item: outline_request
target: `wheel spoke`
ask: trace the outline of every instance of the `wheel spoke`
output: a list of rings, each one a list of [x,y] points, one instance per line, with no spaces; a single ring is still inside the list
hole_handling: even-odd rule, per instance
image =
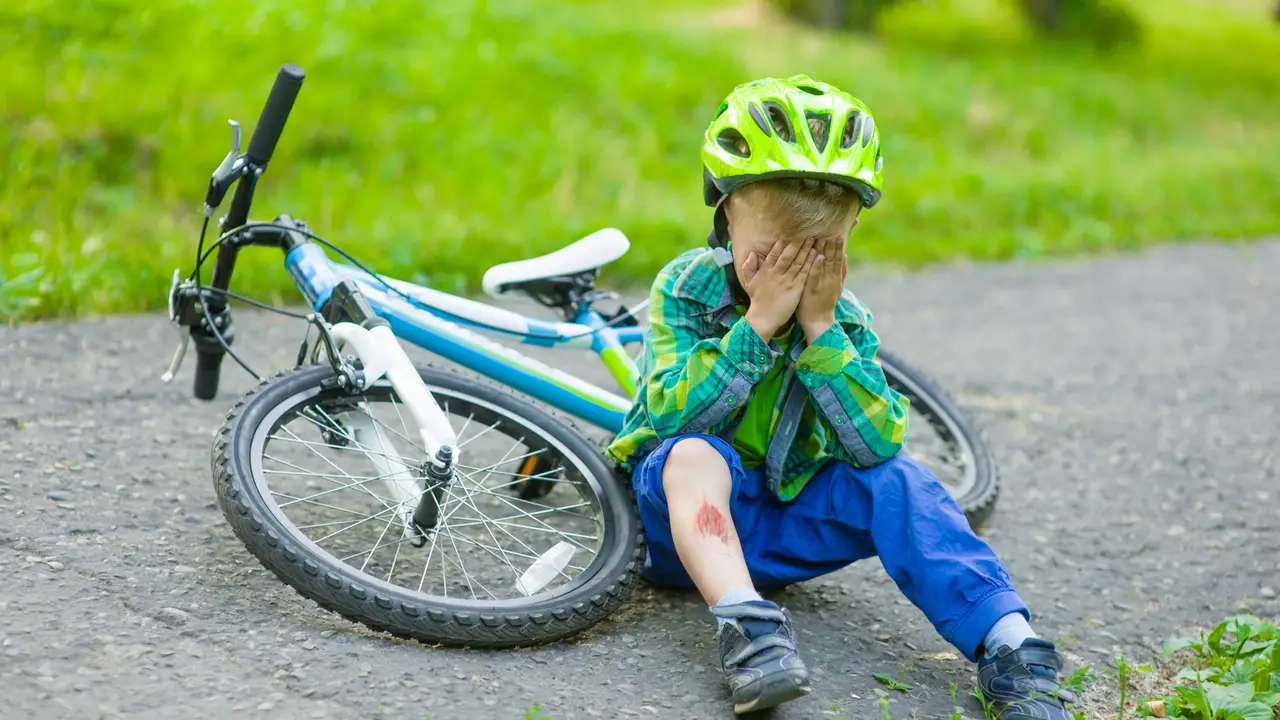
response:
[[[481,467],[466,465],[458,462],[455,467],[461,469],[468,470],[465,474],[470,475],[478,474],[482,472],[489,473],[497,472],[497,468],[507,463],[525,459],[545,453],[545,448],[543,449],[533,450],[524,454],[511,457],[504,456],[501,460],[496,463]],[[521,443],[517,442],[514,447],[518,447]]]
[[[559,535],[566,540],[582,549],[590,551],[591,549],[587,547],[575,539],[566,535],[544,522],[539,518],[535,516],[531,516],[525,513],[523,517],[530,517],[537,523],[551,532]],[[481,486],[475,492],[490,495],[514,510],[521,511],[521,508],[499,493],[494,493]],[[530,501],[521,501],[532,505],[554,510],[561,510],[561,508],[555,508]]]
[[[477,599],[474,588],[471,582],[470,573],[467,572],[452,532],[448,532],[447,528],[442,528],[448,535],[456,557],[457,557],[457,566],[460,570],[473,599]]]
[[[497,524],[498,528],[526,550],[536,556],[540,557],[536,550],[531,547],[504,527],[505,524]],[[492,523],[482,511],[477,510],[486,523]],[[557,572],[568,580],[573,579],[561,570]],[[574,541],[577,544],[581,547],[581,544]]]
[[[378,519],[385,513],[393,513],[394,508],[387,508],[383,510],[352,523],[340,530],[336,531],[314,541],[318,544],[326,540],[363,524],[371,520]]]
[[[543,528],[489,518],[482,521],[484,525],[490,524],[502,527],[509,527],[536,532],[554,534],[566,539],[573,538],[580,538],[585,540],[594,541],[600,540],[598,535],[589,535],[554,529]],[[590,549],[580,543],[574,543],[585,549]]]
[[[307,501],[313,498],[319,497],[344,490],[353,488],[377,480],[382,480],[398,474],[398,472],[393,472],[382,475],[359,480],[356,482],[349,483],[325,490],[303,498],[298,498],[285,505],[290,505],[296,502],[303,501]]]
[[[399,557],[400,551],[406,538],[402,538],[394,543],[395,549],[391,564],[386,577],[386,582],[391,582],[394,573],[395,567]]]
[[[513,505],[505,495],[494,491],[494,489],[487,487],[482,484],[483,481],[477,482],[471,479],[471,482],[476,482],[477,487],[474,492],[480,494],[491,495],[510,505],[517,510],[522,509]],[[531,500],[527,500],[521,499],[520,502],[535,507],[545,510],[554,511],[565,511],[569,506],[551,506]],[[584,504],[579,504],[571,507],[575,508],[584,506]],[[585,505],[590,505],[590,503],[585,503]]]
[[[454,562],[454,566],[462,573],[465,580],[472,595],[472,599],[478,599],[472,586],[473,579],[476,586],[478,586],[493,599],[498,599],[496,595],[481,583],[478,579],[474,579],[466,572],[465,568],[460,563],[461,558],[459,554],[459,560]],[[447,553],[442,552],[442,558],[449,559]],[[452,542],[452,535],[450,535]]]
[[[423,566],[423,570],[417,590],[421,594],[429,569],[431,560],[434,554],[436,543],[433,535],[430,542],[431,546]]]
[[[516,520],[522,518],[546,514],[554,512],[566,511],[570,509],[575,509],[579,507],[588,507],[592,504],[588,502],[584,502],[576,505],[566,506],[549,510],[532,511],[522,512],[516,515],[505,516],[494,518],[487,520],[491,522]],[[583,517],[583,516],[571,513],[578,517]]]
[[[368,417],[371,422],[401,438],[415,450],[425,457],[427,453],[416,441],[379,420],[368,411],[357,406],[353,406],[353,408],[342,412],[358,412]],[[343,438],[365,449],[364,445],[347,433],[339,420],[333,418],[322,407],[317,409],[332,425],[325,427],[313,419],[307,418],[318,426],[339,434]],[[373,449],[367,449],[368,452],[374,453]],[[362,404],[367,406],[367,398]]]
[[[263,469],[264,474],[290,475],[308,477],[313,477],[332,480],[337,479],[372,480],[382,479],[386,477],[385,475],[373,476],[334,475],[309,471],[297,472],[279,470]],[[264,459],[269,459],[279,462],[285,462],[270,456],[264,455]]]
[[[378,452],[358,441],[351,441],[353,446],[341,446],[293,438],[272,438],[284,442],[288,442],[300,444],[310,447],[322,447],[342,451],[357,450],[363,453],[374,455],[398,461],[403,463],[403,456],[397,455],[392,456],[382,452]]]
[[[399,404],[396,399],[396,394],[392,393],[389,399],[396,414],[401,423],[404,434],[400,437],[406,437],[410,432],[405,421],[403,416],[400,411]]]
[[[483,436],[501,424],[501,420],[498,420],[473,436],[471,438],[464,441],[459,441],[457,448],[461,449],[475,440]]]
[[[385,537],[387,532],[396,519],[396,515],[393,513],[388,516],[387,524],[384,527],[373,548],[369,550],[367,555],[361,565],[360,570],[363,573],[369,561],[377,550],[382,546],[382,541]]]
[[[491,529],[487,524],[482,523],[486,531],[490,536],[498,550],[500,554],[499,559],[503,561],[511,571],[518,582],[520,574],[516,569],[507,556],[506,552],[501,543]],[[463,500],[466,503],[478,514],[483,515],[475,504],[472,498],[472,494],[467,494]],[[451,529],[458,527],[455,524]],[[449,536],[454,537],[451,531]],[[480,547],[485,547],[477,542]]]
[[[537,480],[552,483],[565,483],[571,485],[577,485],[576,481],[556,478],[542,477],[542,474],[527,476],[519,475],[508,473],[493,473],[517,477],[517,479],[503,484],[485,487],[491,491],[496,491],[501,490],[519,485],[530,480]]]
[[[328,504],[294,497],[282,492],[273,490],[270,494],[290,499],[291,501],[283,504],[277,503],[277,506],[283,508],[298,502],[305,502],[308,504],[333,510],[348,513],[362,517],[366,517],[369,513]]]
[[[345,475],[349,480],[351,476],[338,466],[331,460],[314,448],[307,446],[310,451],[317,457],[323,460],[337,471]],[[386,507],[390,507],[384,500],[362,485],[361,484],[360,489]],[[286,427],[279,428],[296,439],[300,439],[291,430]],[[296,469],[303,469],[296,466],[292,466]]]

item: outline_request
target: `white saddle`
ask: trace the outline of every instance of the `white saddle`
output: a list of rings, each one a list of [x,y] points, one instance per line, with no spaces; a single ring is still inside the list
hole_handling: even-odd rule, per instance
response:
[[[629,240],[619,229],[605,228],[592,233],[560,249],[538,257],[496,265],[487,270],[482,279],[482,285],[486,293],[495,296],[521,289],[522,285],[552,277],[575,275],[598,269],[624,256],[629,249]]]

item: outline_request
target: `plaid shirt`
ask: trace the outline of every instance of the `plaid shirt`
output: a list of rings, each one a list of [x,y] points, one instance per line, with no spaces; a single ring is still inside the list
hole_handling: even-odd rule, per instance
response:
[[[798,326],[793,327],[790,352],[784,357],[776,344],[764,341],[744,319],[744,309],[734,303],[722,270],[708,248],[681,253],[658,274],[651,291],[650,320],[645,333],[645,353],[639,366],[643,380],[619,436],[606,449],[610,458],[629,471],[663,439],[693,433],[718,435],[731,442],[745,404],[755,401],[755,386],[778,361],[787,363],[780,392],[772,399],[771,439],[765,462],[765,478],[772,492],[781,500],[792,500],[825,462],[835,459],[860,467],[871,467],[892,458],[902,447],[908,426],[908,399],[887,386],[885,376],[875,355],[880,343],[871,329],[871,313],[847,290],[835,308],[836,323],[809,346]]]

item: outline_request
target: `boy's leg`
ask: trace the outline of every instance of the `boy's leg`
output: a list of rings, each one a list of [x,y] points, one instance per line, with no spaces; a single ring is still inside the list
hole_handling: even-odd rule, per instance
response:
[[[730,507],[730,499],[733,486],[729,465],[717,450],[706,440],[694,437],[675,443],[668,453],[662,471],[662,484],[668,507],[669,527],[681,563],[708,605],[715,606],[729,591],[753,588]]]
[[[1070,720],[1058,697],[1070,703],[1070,693],[1060,690],[1057,674],[1062,663],[1051,643],[1036,638],[1026,623],[1028,612],[994,550],[975,534],[949,493],[926,467],[903,454],[875,468],[857,469],[835,462],[820,472],[791,504],[778,510],[775,518],[766,518],[781,536],[798,539],[786,552],[797,557],[778,560],[823,568],[875,554],[902,592],[926,615],[937,631],[972,661],[980,661],[980,684],[987,696],[1004,704],[1002,719]]]
[[[870,541],[887,572],[910,601],[923,611],[938,632],[972,661],[976,661],[988,631],[1004,617],[1015,612],[1029,618],[1027,607],[1018,595],[1005,568],[993,549],[975,533],[947,490],[924,465],[902,454],[870,470],[843,465],[830,466],[832,501],[841,524]]]
[[[748,478],[735,451],[719,437],[696,435],[666,440],[636,468],[633,479],[643,522],[650,541],[645,578],[663,584],[697,587],[718,621],[717,641],[722,665],[731,690],[737,713],[760,710],[803,695],[808,691],[808,673],[797,653],[790,615],[773,603],[764,600],[755,592],[737,529],[740,522],[749,527],[760,508],[756,499],[739,492]],[[750,482],[763,483],[758,473],[753,473]]]

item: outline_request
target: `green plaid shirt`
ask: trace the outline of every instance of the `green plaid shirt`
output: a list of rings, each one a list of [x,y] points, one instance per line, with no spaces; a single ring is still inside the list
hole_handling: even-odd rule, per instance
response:
[[[833,459],[868,468],[892,458],[901,448],[908,428],[908,398],[889,388],[875,355],[880,343],[871,329],[871,313],[846,290],[836,308],[836,323],[809,346],[798,326],[792,328],[790,351],[784,356],[776,344],[764,341],[744,319],[744,308],[734,304],[722,270],[715,262],[710,249],[686,251],[667,265],[657,276],[650,295],[650,320],[645,333],[645,352],[640,364],[642,382],[619,436],[606,449],[610,458],[629,471],[663,439],[693,433],[718,435],[732,442],[744,405],[761,401],[772,405],[771,439],[764,464],[766,481],[779,500],[791,500],[824,464]],[[757,397],[756,385],[779,362],[787,364],[780,389],[770,397]]]

